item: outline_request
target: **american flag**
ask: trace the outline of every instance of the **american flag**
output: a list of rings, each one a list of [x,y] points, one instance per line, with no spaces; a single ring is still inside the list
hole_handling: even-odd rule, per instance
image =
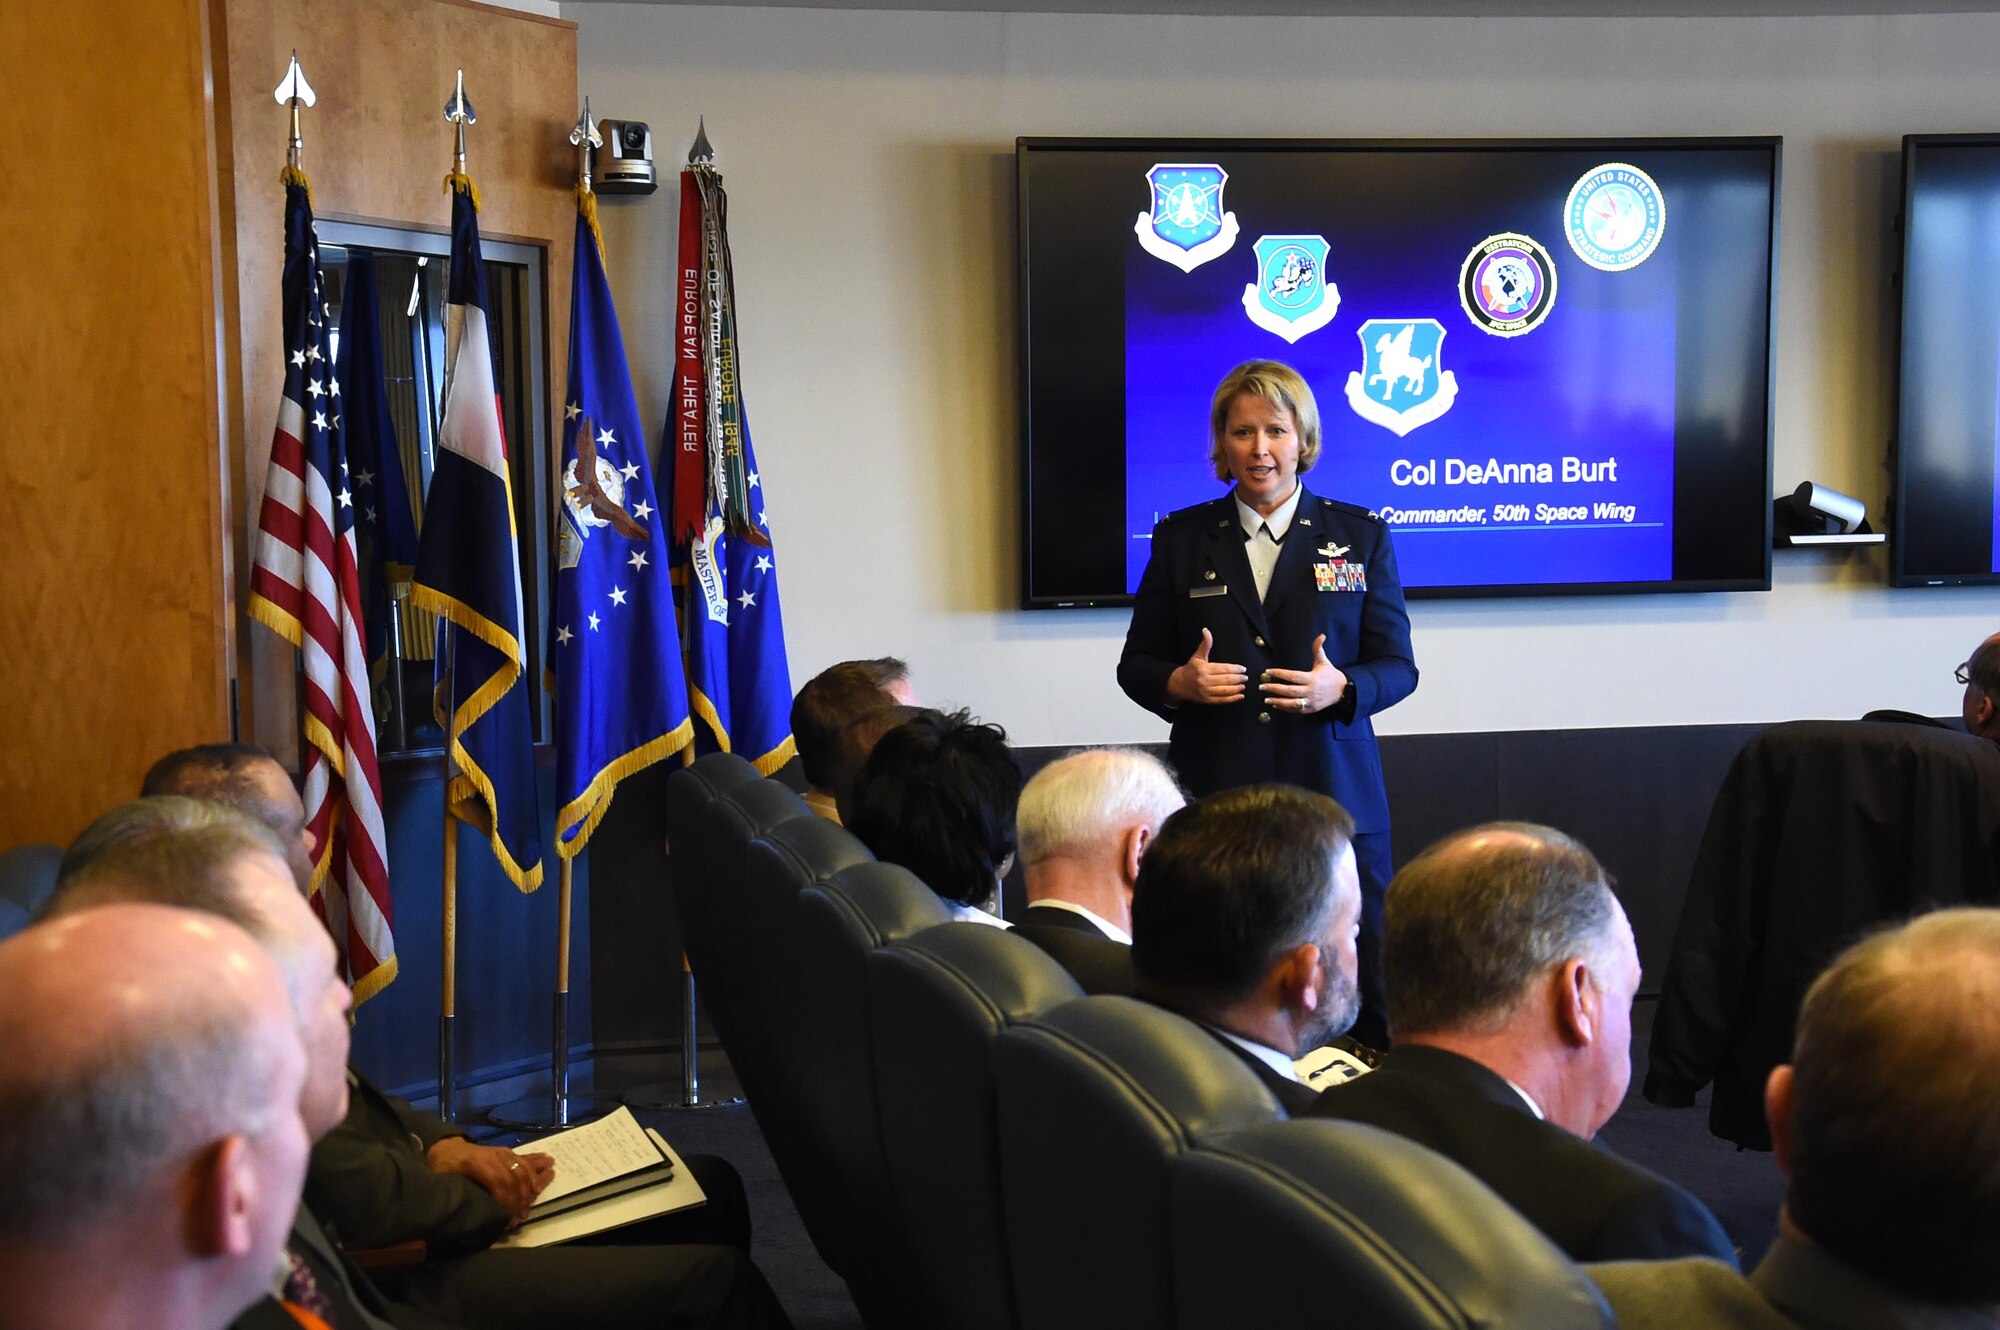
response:
[[[301,172],[287,171],[286,242],[283,282],[284,378],[253,559],[249,613],[301,649],[304,675],[305,802],[309,827],[317,840],[310,898],[342,951],[357,1003],[380,991],[396,974],[390,893],[351,490],[341,428],[340,385],[335,375],[310,196]]]

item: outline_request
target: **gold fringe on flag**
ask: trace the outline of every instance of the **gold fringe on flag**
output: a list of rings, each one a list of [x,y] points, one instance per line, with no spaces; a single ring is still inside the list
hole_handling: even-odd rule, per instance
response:
[[[575,191],[579,210],[587,225],[596,243],[600,261],[604,260],[604,245],[599,220],[597,201],[594,191],[588,184],[579,182]]]
[[[477,186],[468,175],[462,172],[452,171],[444,178],[443,187],[445,193],[456,191],[469,196],[475,211],[479,211],[481,207],[480,195]]]
[[[281,183],[288,185],[298,185],[306,191],[309,205],[312,203],[310,178],[302,167],[289,164],[281,170],[280,177]]]

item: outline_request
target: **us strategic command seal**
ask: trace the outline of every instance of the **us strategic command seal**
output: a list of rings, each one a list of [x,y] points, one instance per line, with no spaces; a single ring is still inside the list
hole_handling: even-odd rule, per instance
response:
[[[1146,175],[1151,189],[1150,211],[1138,215],[1134,233],[1144,251],[1187,272],[1229,251],[1239,233],[1235,213],[1223,211],[1222,197],[1228,174],[1217,164],[1161,163],[1150,168]]]
[[[1319,235],[1266,235],[1255,241],[1254,250],[1258,265],[1258,280],[1245,286],[1241,300],[1250,321],[1292,343],[1329,323],[1338,311],[1340,296],[1337,286],[1327,278],[1325,270],[1330,245]]]
[[[1584,174],[1572,187],[1564,207],[1565,230],[1572,249],[1587,264],[1604,272],[1618,272],[1634,267],[1652,255],[1663,235],[1666,221],[1666,202],[1654,180],[1645,172],[1627,163],[1607,163]]]
[[[1457,385],[1454,373],[1441,369],[1441,345],[1447,331],[1436,319],[1370,319],[1357,330],[1363,349],[1363,369],[1350,374],[1345,390],[1348,402],[1357,415],[1402,437],[1445,414],[1455,401]]]
[[[1552,310],[1558,288],[1554,261],[1546,248],[1527,235],[1509,232],[1492,235],[1473,248],[1462,265],[1459,281],[1460,302],[1470,321],[1484,332],[1501,337],[1515,337],[1536,329]]]

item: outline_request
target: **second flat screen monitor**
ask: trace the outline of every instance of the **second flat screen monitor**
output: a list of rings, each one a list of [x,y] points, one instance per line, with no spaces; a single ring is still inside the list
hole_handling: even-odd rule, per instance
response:
[[[1403,583],[1415,596],[1766,588],[1769,584],[1770,313],[1779,146],[1776,139],[1423,143],[1025,140],[1019,146],[1026,430],[1026,604],[1123,604],[1138,584],[1158,517],[1225,492],[1207,468],[1210,393],[1230,367],[1252,358],[1287,361],[1311,383],[1322,415],[1324,454],[1305,482],[1315,493],[1376,509],[1394,530]]]

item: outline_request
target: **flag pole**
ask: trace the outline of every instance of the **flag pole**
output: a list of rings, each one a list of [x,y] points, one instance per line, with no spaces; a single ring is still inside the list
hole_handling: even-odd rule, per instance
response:
[[[457,1121],[455,1057],[457,906],[457,825],[451,809],[451,773],[448,768],[445,792],[442,882],[443,898],[441,982],[442,986],[439,1034],[439,1116],[449,1124]],[[444,119],[455,127],[453,177],[465,177],[467,125],[476,121],[476,115],[465,94],[462,68],[456,71],[455,90],[444,109]],[[455,626],[447,630],[454,638],[459,629]],[[453,669],[457,665],[454,652]]]
[[[448,1123],[456,1123],[455,1080],[455,1013],[457,917],[457,822],[450,808],[449,777],[445,795],[442,873],[443,907],[442,938],[442,989],[439,1031],[439,1064],[438,1115]]]
[[[551,1090],[546,1105],[529,1098],[501,1105],[488,1112],[488,1120],[497,1125],[530,1130],[576,1125],[604,1115],[612,1106],[587,1097],[571,1097],[569,1078],[569,1015],[574,857],[563,854],[558,841],[559,876],[556,985],[552,997]],[[595,200],[592,191],[592,151],[603,144],[586,97],[580,118],[567,139],[577,150],[578,204],[591,216],[595,232]]]

